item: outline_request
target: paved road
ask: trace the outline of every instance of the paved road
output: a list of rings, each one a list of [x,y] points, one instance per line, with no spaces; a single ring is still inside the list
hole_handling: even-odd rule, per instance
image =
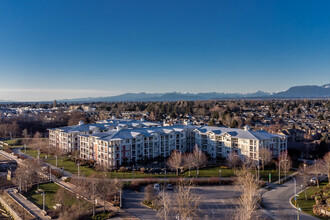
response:
[[[136,216],[141,219],[148,220],[157,220],[161,218],[158,218],[155,211],[142,205],[141,202],[143,201],[144,197],[144,192],[137,192],[129,190],[124,190],[123,195],[123,209],[128,212]]]
[[[285,219],[289,220],[297,219],[297,210],[291,206],[289,199],[294,195],[294,182],[292,178],[291,180],[281,185],[272,184],[273,189],[264,193],[262,196],[262,203],[265,210],[275,219]],[[299,211],[299,220],[317,220],[318,218],[309,215],[303,212]],[[302,179],[298,176],[296,176],[297,184],[297,194],[301,189],[301,183]]]

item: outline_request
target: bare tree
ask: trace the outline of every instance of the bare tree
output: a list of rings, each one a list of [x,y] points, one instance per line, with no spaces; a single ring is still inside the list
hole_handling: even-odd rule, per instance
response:
[[[181,178],[181,180],[177,186],[176,195],[177,203],[178,201],[177,212],[179,213],[180,219],[190,219],[194,217],[197,217],[198,213],[198,207],[200,199],[200,197],[194,193],[192,189],[193,185],[190,183],[184,182]]]
[[[328,181],[330,184],[330,152],[329,152],[325,154],[323,158],[323,162],[322,164],[325,171],[328,177]]]
[[[322,173],[322,168],[324,168],[324,161],[321,159],[317,159],[319,160],[314,161],[313,169],[316,176],[316,181],[318,189],[319,187],[319,174]]]
[[[238,170],[236,173],[237,177],[236,182],[237,187],[242,191],[242,193],[239,200],[239,207],[236,214],[236,219],[244,220],[248,220],[252,219],[254,211],[256,210],[259,197],[257,191],[259,184],[259,183],[255,176],[248,167],[247,167],[243,165],[241,170]]]
[[[299,167],[299,171],[303,179],[303,185],[302,185],[305,192],[305,200],[308,200],[307,195],[306,186],[307,188],[307,177],[308,179],[307,164],[305,163],[301,164]]]
[[[171,169],[176,170],[176,174],[178,177],[180,167],[182,166],[182,153],[178,151],[174,150],[171,154],[170,158],[168,159],[167,164]]]
[[[24,165],[19,165],[19,167],[15,170],[14,174],[13,183],[19,186],[20,191],[24,191],[27,192],[34,184],[38,184],[42,180],[39,176],[38,172],[40,172],[40,167],[36,161],[32,159],[26,159]]]
[[[27,145],[29,140],[30,136],[27,129],[24,129],[22,133],[23,139],[23,144],[26,145]]]
[[[266,165],[270,162],[272,158],[272,154],[271,151],[266,148],[261,148],[259,151],[259,157],[261,161],[262,169],[264,170],[265,165]]]
[[[227,160],[227,165],[229,168],[233,168],[234,170],[234,172],[239,165],[240,165],[241,161],[241,160],[237,153],[235,152],[231,152],[228,157]]]
[[[183,156],[183,161],[184,167],[188,169],[189,171],[189,178],[191,175],[191,169],[194,168],[195,164],[195,159],[193,155],[194,154],[188,153]]]
[[[99,179],[94,175],[96,174],[92,174],[90,178],[87,179],[85,186],[85,190],[86,192],[89,196],[92,201],[93,206],[93,218],[95,215],[96,201],[98,194],[98,190],[100,183]]]
[[[145,196],[144,201],[148,203],[151,203],[153,207],[154,206],[155,206],[158,201],[157,200],[158,198],[156,193],[153,187],[153,185],[149,184],[145,189]]]
[[[196,178],[199,174],[199,168],[206,165],[207,163],[207,158],[204,152],[201,151],[198,147],[198,145],[196,145],[194,150],[192,154],[194,161],[194,165],[196,168]]]
[[[287,175],[287,174],[291,168],[292,166],[292,161],[290,157],[287,152],[282,152],[279,157],[278,159],[279,163],[279,167],[285,175],[285,180]]]
[[[172,211],[171,198],[169,193],[165,191],[165,188],[161,190],[158,195],[157,206],[157,215],[162,218],[166,220],[168,220],[171,212]]]

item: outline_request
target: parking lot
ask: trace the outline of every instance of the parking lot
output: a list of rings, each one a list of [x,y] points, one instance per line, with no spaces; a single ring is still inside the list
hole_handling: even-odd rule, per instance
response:
[[[234,212],[237,207],[239,197],[241,193],[233,186],[229,185],[227,186],[204,186],[194,187],[195,192],[200,196],[199,213],[199,219],[230,219]],[[144,191],[139,192],[125,191],[123,198],[123,208],[127,211],[133,214],[142,219],[159,219],[156,215],[155,211],[140,204],[144,198]],[[175,198],[173,198],[172,201],[175,206]],[[173,195],[174,197],[174,191],[169,191]]]

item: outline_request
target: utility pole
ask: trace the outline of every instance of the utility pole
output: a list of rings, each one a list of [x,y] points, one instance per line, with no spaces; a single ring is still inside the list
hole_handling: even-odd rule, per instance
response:
[[[77,164],[78,168],[78,177],[80,177],[80,163]]]
[[[49,167],[49,180],[51,183],[51,167]]]
[[[56,156],[55,154],[56,162],[56,168],[58,165],[57,154]]]

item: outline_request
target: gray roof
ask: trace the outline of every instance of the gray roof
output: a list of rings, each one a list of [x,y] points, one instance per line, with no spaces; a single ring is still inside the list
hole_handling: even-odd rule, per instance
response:
[[[205,133],[212,132],[217,135],[229,134],[231,136],[237,138],[246,139],[257,140],[261,140],[270,139],[276,137],[286,137],[283,135],[268,133],[269,132],[263,130],[257,131],[247,130],[234,128],[218,127],[206,126],[202,126],[204,127],[197,127],[196,130],[197,130],[201,133]]]
[[[94,134],[91,136],[96,137],[100,140],[109,141],[119,140],[132,139],[141,134],[145,137],[149,137],[154,135],[157,134],[168,134],[172,132],[181,132],[185,129],[189,127],[188,126],[182,125],[178,125],[174,126],[156,127],[147,128],[129,129],[117,130],[113,130],[99,134]]]
[[[101,131],[105,131],[111,129],[117,128],[118,127],[122,127],[133,128],[142,127],[159,126],[159,124],[158,123],[143,121],[134,120],[122,119],[117,119],[113,120],[107,120],[101,121],[105,123],[87,124],[85,124],[69,126],[50,129],[48,130],[59,130],[62,132],[69,133],[88,132],[97,129]],[[104,122],[108,121],[108,123]]]

